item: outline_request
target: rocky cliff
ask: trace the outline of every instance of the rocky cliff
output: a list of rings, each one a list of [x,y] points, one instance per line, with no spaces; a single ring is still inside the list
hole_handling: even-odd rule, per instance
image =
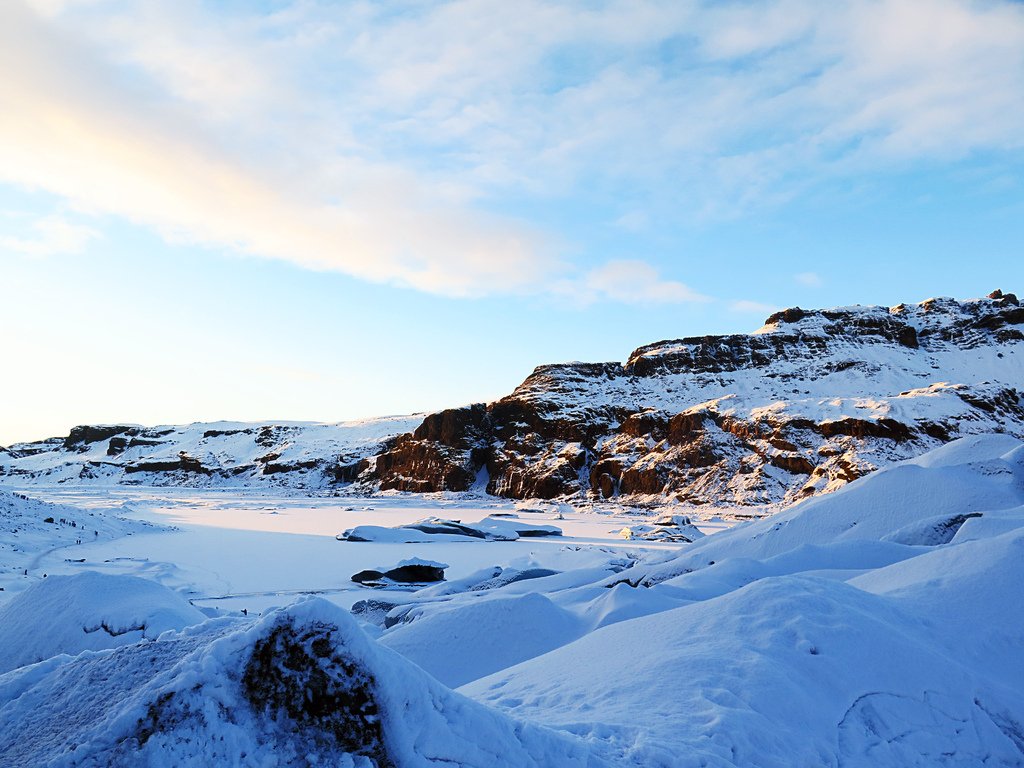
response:
[[[753,334],[683,338],[642,346],[623,363],[573,363],[538,367],[513,393],[493,403],[448,410],[428,416],[415,431],[397,438],[386,451],[359,464],[357,480],[363,487],[423,492],[483,488],[495,495],[519,498],[588,494],[640,502],[668,497],[692,503],[759,504],[788,501],[836,488],[868,472],[966,434],[1000,431],[1024,437],[1024,309],[1014,295],[997,292],[982,300],[931,299],[920,304],[807,311],[796,308],[774,314]]]
[[[859,306],[827,310],[790,309],[774,314],[752,334],[694,337],[653,343],[636,349],[624,363],[574,363],[540,366],[506,398],[423,416],[387,418],[339,424],[272,424],[216,423],[154,428],[125,425],[82,426],[65,437],[0,449],[0,483],[85,482],[199,486],[264,484],[321,491],[365,493],[392,490],[421,492],[474,490],[512,498],[613,497],[631,503],[666,501],[746,505],[785,502],[834,489],[866,473],[966,434],[1001,432],[1024,438],[1024,309],[1014,295],[996,292],[986,299],[963,301],[943,298],[889,308]]]

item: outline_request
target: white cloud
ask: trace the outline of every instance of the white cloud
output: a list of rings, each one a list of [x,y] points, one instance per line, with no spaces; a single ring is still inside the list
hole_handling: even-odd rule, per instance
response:
[[[0,235],[0,252],[7,251],[29,256],[38,257],[81,253],[90,241],[100,236],[95,229],[72,222],[59,214],[39,218],[32,222],[33,235],[29,236]]]
[[[122,216],[173,237],[444,294],[469,296],[500,291],[542,292],[561,280],[581,285],[603,277],[572,264],[556,237],[496,212],[506,199],[570,199],[602,189],[667,225],[665,211],[676,217],[726,217],[785,201],[824,181],[983,153],[1018,153],[1024,146],[1024,6],[1004,0],[968,3],[957,0],[774,0],[749,5],[688,0],[611,0],[607,3],[476,0],[401,5],[294,3],[262,15],[243,4],[219,7],[190,0],[122,4],[105,0],[33,0],[41,16],[13,2],[0,5],[0,180],[48,190],[91,210]],[[652,278],[643,290],[592,290],[608,298],[642,293],[686,301],[687,286]]]
[[[736,300],[729,303],[729,307],[733,312],[758,314],[766,316],[775,312],[780,308],[774,305],[751,300]]]
[[[368,280],[389,281],[447,295],[474,295],[487,292],[535,289],[561,267],[544,238],[526,225],[467,209],[454,191],[396,167],[334,153],[322,162],[288,170],[279,145],[272,157],[254,157],[219,141],[173,108],[116,87],[117,71],[89,56],[93,52],[43,25],[15,5],[4,4],[0,13],[0,96],[6,108],[0,121],[0,178],[59,194],[83,210],[116,214],[158,230],[168,238],[212,244],[260,256],[287,260],[307,268],[337,270]]]
[[[795,281],[804,286],[814,288],[823,286],[823,280],[816,272],[802,272],[795,275],[794,276]]]
[[[628,303],[679,303],[708,302],[710,298],[699,294],[683,283],[664,279],[655,268],[646,262],[634,260],[615,260],[607,263],[589,272],[582,282],[583,297],[590,300],[605,299]]]

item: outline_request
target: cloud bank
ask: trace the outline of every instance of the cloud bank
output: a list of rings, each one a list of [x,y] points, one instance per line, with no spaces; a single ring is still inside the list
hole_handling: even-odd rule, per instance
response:
[[[301,2],[259,16],[243,7],[218,11],[196,1],[41,0],[0,4],[0,180],[57,194],[80,211],[113,214],[155,229],[167,237],[445,295],[474,296],[506,292],[543,293],[568,284],[595,300],[693,302],[705,297],[643,260],[576,254],[557,234],[514,214],[520,201],[557,203],[603,190],[607,199],[623,198],[622,210],[607,223],[646,222],[645,205],[686,218],[741,216],[753,207],[777,205],[819,183],[986,153],[1019,153],[1024,143],[1024,7],[1013,2],[941,0],[780,0],[745,3],[635,0],[594,4],[470,0],[402,6]]]

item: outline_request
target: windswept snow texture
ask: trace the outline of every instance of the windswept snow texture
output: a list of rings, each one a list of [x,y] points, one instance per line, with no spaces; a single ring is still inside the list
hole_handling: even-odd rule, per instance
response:
[[[176,593],[152,581],[130,576],[114,576],[93,572],[86,572],[73,576],[51,576],[28,588],[0,609],[0,673],[64,653],[74,655],[86,650],[97,650],[136,643],[144,639],[153,640],[167,630],[176,630],[205,621],[207,617]]]
[[[1024,444],[1001,435],[959,440],[920,459],[884,469],[829,496],[810,500],[778,515],[699,540],[663,563],[641,563],[605,579],[604,586],[637,593],[659,590],[679,606],[598,629],[561,648],[464,686],[461,691],[522,716],[616,743],[622,763],[649,766],[1024,766],[1024,606],[1019,595],[1024,569]],[[884,541],[897,530],[934,530],[934,520],[945,516],[959,521],[943,544],[928,535],[919,544]]]
[[[367,639],[347,613],[324,601],[314,598],[254,621],[218,619],[179,634],[164,635],[156,641],[82,655],[72,660],[62,657],[0,676],[0,765],[51,768],[59,766],[341,766],[369,768],[563,766],[568,768],[607,765],[578,738],[513,720],[444,688],[405,660]]]

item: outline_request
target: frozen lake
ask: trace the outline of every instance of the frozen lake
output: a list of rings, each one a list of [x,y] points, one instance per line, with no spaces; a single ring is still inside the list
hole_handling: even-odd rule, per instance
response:
[[[350,581],[353,574],[364,569],[391,567],[406,558],[416,557],[448,563],[447,578],[455,579],[490,566],[542,567],[557,570],[585,567],[607,559],[609,550],[626,557],[641,550],[676,550],[679,544],[622,539],[620,530],[645,518],[620,507],[575,508],[543,502],[518,503],[501,499],[460,499],[416,496],[316,498],[266,494],[249,490],[201,490],[170,488],[134,488],[72,489],[35,487],[27,492],[34,497],[88,508],[120,506],[123,515],[176,528],[132,535],[111,541],[89,542],[48,551],[35,560],[32,575],[73,573],[84,570],[141,575],[185,592],[196,605],[257,612],[291,602],[300,594],[319,594],[344,607],[377,592]],[[535,523],[557,525],[565,533],[561,537],[525,538],[512,542],[479,541],[414,543],[338,542],[335,535],[357,525],[399,526],[432,516],[471,522],[496,513]],[[733,524],[706,513],[699,527],[708,534]]]

